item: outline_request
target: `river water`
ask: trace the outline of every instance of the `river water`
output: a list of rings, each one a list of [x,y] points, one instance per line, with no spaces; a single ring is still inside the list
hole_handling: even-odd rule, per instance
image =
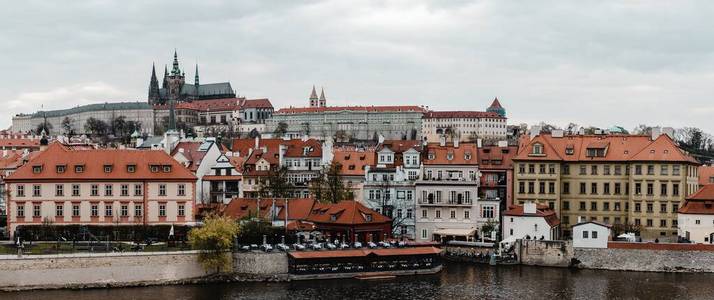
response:
[[[0,293],[0,300],[50,299],[57,300],[102,300],[129,299],[146,300],[169,299],[209,299],[213,300],[230,299],[449,299],[659,299],[714,299],[714,274],[689,274],[626,272],[518,266],[504,266],[494,267],[461,263],[447,263],[441,273],[433,275],[409,276],[377,281],[339,280],[304,281],[278,283],[241,283],[127,288],[111,289],[37,291],[12,293]]]

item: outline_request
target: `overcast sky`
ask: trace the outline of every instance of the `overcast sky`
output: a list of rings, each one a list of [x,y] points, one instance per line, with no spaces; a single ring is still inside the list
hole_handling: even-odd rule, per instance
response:
[[[239,94],[250,98],[270,98],[275,108],[306,105],[311,85],[324,86],[329,105],[417,104],[440,110],[484,110],[497,95],[508,112],[509,124],[547,122],[562,126],[570,122],[605,127],[617,124],[630,129],[641,123],[678,127],[695,126],[714,134],[714,1],[687,2],[683,1],[501,1],[296,1],[22,1],[4,4],[0,14],[0,103],[4,108],[0,118],[0,127],[8,127],[15,113],[31,113],[41,108],[57,109],[95,102],[146,101],[151,64],[155,62],[161,76],[163,64],[170,64],[174,48],[178,49],[179,59],[189,82],[193,82],[194,64],[199,63],[201,83],[229,81]]]

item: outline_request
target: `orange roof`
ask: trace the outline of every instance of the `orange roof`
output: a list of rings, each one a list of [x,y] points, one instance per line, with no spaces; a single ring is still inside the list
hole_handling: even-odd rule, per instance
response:
[[[499,169],[513,169],[513,163],[512,159],[517,155],[518,147],[514,146],[501,147],[495,146],[485,146],[478,149],[478,161],[480,170]]]
[[[495,97],[492,103],[489,108],[502,108],[502,107],[498,99],[496,98]]]
[[[273,107],[269,99],[265,98],[263,99],[250,99],[244,100],[242,104],[242,108],[268,108],[272,109]]]
[[[424,118],[483,118],[506,119],[495,112],[471,111],[430,111],[424,115]]]
[[[546,222],[552,227],[554,227],[560,224],[560,221],[555,212],[547,205],[537,204],[536,210],[536,214],[525,214],[523,205],[510,205],[508,210],[504,211],[503,214],[505,216],[533,217],[540,217],[545,218]]]
[[[223,211],[223,214],[237,219],[241,219],[245,217],[255,216],[258,210],[258,199],[238,198],[233,198]],[[306,220],[316,202],[315,199],[299,198],[288,199],[288,220]],[[271,210],[274,204],[277,212],[275,218],[283,221],[285,217],[284,203],[284,199],[279,199],[265,198],[260,200],[260,218],[269,219],[273,217]]]
[[[528,135],[521,136],[518,154],[513,160],[560,161],[654,161],[683,162],[698,163],[695,159],[682,151],[668,135],[662,135],[653,141],[647,135],[567,135],[563,137],[554,137],[550,134],[541,134],[530,140]],[[605,151],[604,157],[588,156],[588,149]],[[533,155],[533,149],[536,144],[542,145],[542,155]]]
[[[335,148],[333,162],[339,163],[341,167],[340,174],[344,176],[363,176],[365,173],[365,166],[372,165],[376,162],[374,149],[359,150],[351,147],[349,148]]]
[[[240,109],[239,98],[224,98],[222,99],[196,100],[191,102],[183,102],[176,104],[176,109],[188,109],[200,111],[236,111]]]
[[[288,253],[291,257],[299,259],[310,259],[350,257],[364,257],[369,255],[386,256],[418,255],[428,255],[439,254],[441,250],[432,246],[432,247],[395,248],[383,249],[359,249],[337,250],[320,251],[290,252]]]
[[[316,203],[309,215],[308,220],[317,223],[339,224],[350,225],[384,223],[391,222],[391,219],[372,210],[357,201],[346,200],[335,204],[330,204]],[[371,221],[366,220],[371,216]]]
[[[181,153],[185,158],[189,160],[188,168],[193,172],[197,170],[202,160],[205,156],[207,152],[205,151],[199,151],[200,146],[204,143],[200,142],[187,142],[179,142],[174,148],[171,153],[172,157],[176,155],[177,153]]]
[[[5,147],[26,148],[39,148],[39,139],[21,138],[0,138],[0,147]]]
[[[458,147],[454,147],[451,143],[441,146],[437,143],[431,143],[426,146],[426,156],[423,160],[425,165],[478,165],[478,150],[476,144],[472,143],[460,143]]]
[[[286,114],[309,113],[335,112],[342,111],[350,111],[373,112],[415,112],[424,113],[425,109],[418,106],[329,106],[327,107],[318,107],[282,108],[277,111],[276,114]]]
[[[698,168],[699,178],[699,185],[701,185],[714,184],[714,166],[701,166]]]
[[[58,143],[52,143],[46,150],[41,152],[7,178],[8,181],[15,180],[196,180],[195,176],[187,169],[163,151],[157,150],[142,151],[138,150],[70,150]],[[158,172],[151,172],[150,165],[160,165]],[[75,173],[75,166],[83,165],[83,172]],[[135,172],[131,173],[127,170],[127,165],[135,165]],[[33,173],[34,166],[42,166],[41,173]],[[65,165],[63,173],[57,173],[57,166]],[[104,172],[105,165],[111,165],[111,172]],[[163,172],[163,166],[170,166],[170,172]]]

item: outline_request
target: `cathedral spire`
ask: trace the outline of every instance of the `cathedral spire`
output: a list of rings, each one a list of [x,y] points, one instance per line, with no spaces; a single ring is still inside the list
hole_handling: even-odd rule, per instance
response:
[[[149,89],[148,94],[148,98],[149,104],[154,104],[158,101],[160,96],[159,93],[159,86],[155,70],[155,65],[156,64],[152,63],[152,72],[151,76]]]
[[[321,107],[325,107],[326,105],[326,100],[324,92],[324,88],[322,86],[321,89],[321,93],[319,99],[319,106]]]
[[[179,67],[179,64],[177,56],[177,50],[175,49],[173,62],[172,75],[181,75],[181,71]]]
[[[310,107],[317,107],[318,105],[318,97],[316,92],[315,85],[313,85],[309,100],[310,100]]]
[[[196,64],[195,71],[194,85],[197,86],[201,85],[199,83],[199,77],[198,64]]]

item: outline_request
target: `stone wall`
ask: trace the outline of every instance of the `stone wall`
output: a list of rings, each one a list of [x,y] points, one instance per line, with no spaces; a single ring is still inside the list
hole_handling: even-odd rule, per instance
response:
[[[15,256],[6,256],[0,257],[0,290],[27,289],[71,287],[75,288],[153,284],[160,284],[202,277],[207,275],[197,260],[197,252],[189,251],[185,252],[149,253],[72,254],[24,256],[22,259]]]
[[[611,247],[607,249],[576,248],[575,253],[575,266],[580,268],[614,270],[633,271],[672,272],[714,272],[714,251],[709,250],[683,250],[659,249],[655,247],[640,247],[643,248],[654,248],[652,249],[637,249],[632,247],[626,248],[615,248]]]
[[[519,259],[520,263],[527,265],[565,267],[569,267],[574,254],[574,253],[571,241],[559,241],[537,240],[518,240],[514,248]]]
[[[264,253],[243,252],[245,253],[233,253],[233,270],[235,274],[243,279],[255,278],[256,279],[283,279],[287,278],[288,270],[288,259],[286,254],[281,252]]]

